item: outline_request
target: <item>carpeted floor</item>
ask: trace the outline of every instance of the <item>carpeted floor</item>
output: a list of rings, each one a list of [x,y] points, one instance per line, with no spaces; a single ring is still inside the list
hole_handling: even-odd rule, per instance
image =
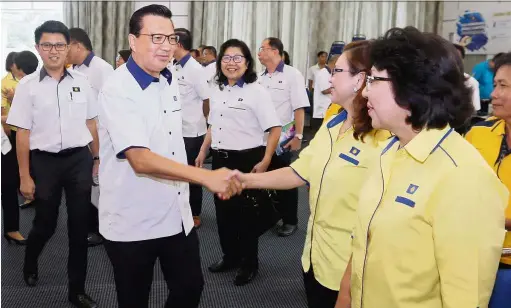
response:
[[[233,285],[234,272],[215,274],[209,273],[207,266],[216,261],[221,255],[217,233],[212,194],[205,192],[203,211],[203,226],[198,230],[201,243],[202,266],[206,284],[203,294],[200,308],[224,308],[228,307],[245,308],[280,308],[289,307],[295,308],[306,307],[306,301],[303,287],[300,258],[303,247],[308,213],[307,191],[303,187],[300,191],[299,206],[299,229],[292,237],[280,238],[271,230],[261,237],[259,247],[260,267],[259,274],[253,282],[243,287],[237,287]],[[10,245],[3,239],[1,246],[1,283],[2,287],[1,298],[1,308],[19,308],[72,307],[67,301],[67,245],[66,208],[62,205],[55,235],[48,243],[39,260],[39,284],[34,288],[26,287],[22,277],[22,268],[24,248],[20,246]],[[89,258],[87,288],[88,294],[97,301],[100,307],[117,308],[112,268],[103,247],[89,248]],[[157,264],[151,293],[150,307],[163,307],[166,298],[167,288]],[[22,234],[28,235],[35,210],[30,208],[21,211],[20,220]]]

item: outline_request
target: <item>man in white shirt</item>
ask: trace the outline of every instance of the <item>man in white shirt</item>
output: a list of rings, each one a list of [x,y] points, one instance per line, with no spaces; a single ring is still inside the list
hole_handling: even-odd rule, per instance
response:
[[[180,100],[182,108],[181,112],[183,120],[183,135],[186,151],[188,164],[195,167],[195,160],[199,153],[207,130],[207,125],[206,120],[209,113],[209,87],[205,69],[191,56],[190,52],[192,45],[192,38],[189,30],[182,28],[178,28],[174,30],[179,39],[178,44],[174,53],[174,57],[177,62],[172,68],[172,73],[179,85]],[[190,183],[190,203],[195,227],[200,227],[201,223],[200,217],[202,206],[202,186]]]
[[[27,200],[37,199],[37,206],[32,229],[28,237],[23,272],[25,283],[29,286],[35,286],[38,281],[38,259],[45,245],[54,233],[57,223],[58,213],[62,198],[62,190],[65,190],[68,219],[69,247],[68,267],[69,293],[69,301],[77,307],[97,307],[96,303],[84,292],[87,267],[87,223],[92,182],[92,156],[97,156],[99,145],[95,118],[97,117],[97,98],[84,74],[64,68],[70,40],[69,29],[59,21],[47,21],[35,30],[36,48],[43,61],[43,67],[22,79],[18,85],[8,117],[7,123],[18,128],[16,137],[18,162],[21,181],[20,191]]]
[[[284,126],[295,120],[295,135],[293,139],[283,146],[288,150],[280,155],[274,155],[269,170],[273,170],[289,166],[291,162],[292,155],[291,151],[298,151],[301,147],[301,143],[303,138],[304,116],[305,115],[304,108],[309,107],[309,103],[306,90],[304,87],[304,79],[302,74],[295,68],[284,64],[282,57],[284,47],[279,38],[270,37],[263,41],[259,50],[258,57],[260,61],[266,68],[264,72],[260,74],[258,81],[265,88],[270,92],[274,104],[281,123]],[[282,217],[283,223],[278,232],[280,236],[288,236],[293,234],[297,228],[298,189],[293,189],[284,191],[277,191],[278,209]]]
[[[333,56],[325,67],[316,73],[315,80],[314,102],[313,109],[313,115],[311,123],[311,127],[314,134],[318,131],[322,124],[326,111],[331,103],[331,95],[332,85],[330,81],[331,77],[331,72],[334,67],[337,60],[340,56]]]
[[[69,51],[67,57],[67,63],[73,65],[73,69],[82,73],[87,76],[96,97],[98,96],[99,92],[108,76],[113,72],[113,67],[101,58],[94,54],[91,41],[87,33],[82,28],[73,28],[69,29],[71,41]],[[94,246],[102,244],[103,239],[99,232],[98,210],[91,202],[89,205],[89,227],[88,242],[89,246]],[[93,179],[97,178],[99,167],[99,156],[93,157],[94,164],[93,167]]]
[[[228,181],[229,169],[219,169],[214,171],[188,166],[186,152],[182,134],[182,112],[177,78],[166,68],[173,56],[179,39],[174,32],[171,12],[166,6],[153,4],[138,9],[131,17],[129,31],[129,41],[132,54],[126,65],[120,66],[105,83],[99,95],[100,166],[99,178],[100,190],[99,212],[100,232],[106,238],[105,247],[114,270],[119,308],[148,307],[149,295],[153,278],[154,264],[158,258],[169,292],[165,307],[189,308],[198,306],[204,283],[201,268],[197,233],[194,227],[189,201],[189,182],[202,185],[224,198],[239,192],[239,187]]]
[[[203,65],[205,69],[209,85],[215,87],[214,78],[216,74],[216,64],[217,52],[215,47],[211,46],[205,46],[203,49],[202,57],[203,61],[202,65]]]
[[[315,87],[315,76],[317,72],[318,72],[326,66],[327,59],[328,57],[328,53],[324,51],[321,51],[317,53],[317,63],[309,68],[307,72],[308,86],[309,92],[312,93]]]

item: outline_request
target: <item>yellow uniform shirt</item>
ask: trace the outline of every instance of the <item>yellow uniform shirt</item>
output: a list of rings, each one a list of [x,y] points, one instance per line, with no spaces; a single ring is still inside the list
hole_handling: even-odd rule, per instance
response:
[[[449,127],[442,129],[423,130],[403,148],[395,136],[381,153],[379,168],[370,171],[366,182],[362,189],[354,231],[351,285],[352,308],[466,308],[487,307],[495,280],[504,237],[504,209],[508,201],[509,193],[475,148]]]
[[[1,81],[1,90],[3,91],[6,89],[15,89],[18,83],[18,80],[10,73],[8,73]],[[5,109],[6,115],[9,112],[11,104],[3,95],[2,93],[1,107]],[[8,126],[13,130],[16,130],[16,127],[12,126]]]
[[[390,133],[381,131],[374,132],[366,136],[363,142],[356,140],[353,136],[353,129],[349,129],[338,138],[340,128],[348,113],[343,111],[322,126],[308,147],[302,151],[299,158],[291,166],[299,176],[308,182],[310,187],[309,197],[311,214],[309,218],[306,240],[302,257],[303,271],[308,272],[312,263],[315,277],[318,282],[327,288],[334,290],[339,290],[340,282],[351,254],[351,234],[353,229],[360,189],[365,179],[369,164],[374,163],[379,157],[382,147],[378,147],[378,141],[388,140]],[[384,142],[379,143],[383,146]]]
[[[333,103],[331,103],[328,108],[325,114],[324,118],[323,123],[326,123],[332,116],[336,115],[340,112],[342,108],[340,105]]]
[[[502,158],[499,157],[502,146],[505,141],[505,124],[504,120],[492,117],[487,120],[477,124],[467,133],[466,138],[481,154],[486,161],[493,169],[497,174],[497,175],[507,188],[511,191],[511,155],[507,155]],[[511,248],[511,232],[507,231],[503,247]],[[511,219],[511,194],[510,196],[505,213],[506,219]],[[501,262],[506,264],[511,265],[511,256],[501,257]]]

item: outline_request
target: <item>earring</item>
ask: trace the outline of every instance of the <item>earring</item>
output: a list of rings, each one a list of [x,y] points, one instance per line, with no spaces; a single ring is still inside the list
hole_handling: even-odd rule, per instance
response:
[[[355,86],[353,90],[355,94],[357,91],[358,93],[358,90]]]

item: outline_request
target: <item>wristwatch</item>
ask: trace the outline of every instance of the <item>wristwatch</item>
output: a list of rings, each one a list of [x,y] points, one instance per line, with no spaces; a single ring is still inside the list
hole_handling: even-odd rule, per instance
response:
[[[304,139],[303,138],[303,134],[295,134],[295,137],[300,140]]]
[[[93,159],[93,161],[99,160],[100,159],[99,156],[94,156]]]

